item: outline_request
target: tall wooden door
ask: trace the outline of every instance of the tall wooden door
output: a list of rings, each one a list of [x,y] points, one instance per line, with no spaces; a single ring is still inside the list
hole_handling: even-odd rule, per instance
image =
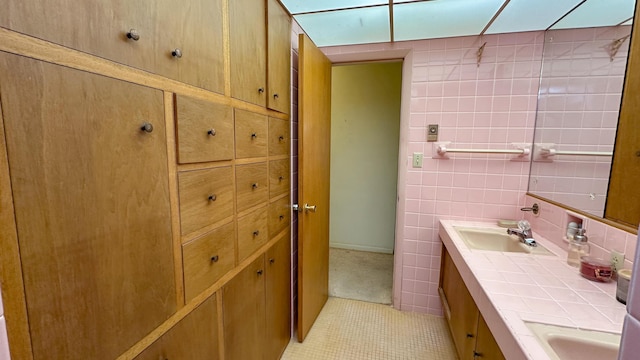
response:
[[[299,341],[303,341],[328,298],[329,231],[330,133],[331,105],[331,62],[312,42],[309,38],[301,34],[299,40],[299,161],[298,198],[302,212],[299,214],[298,271],[298,319],[297,332]]]

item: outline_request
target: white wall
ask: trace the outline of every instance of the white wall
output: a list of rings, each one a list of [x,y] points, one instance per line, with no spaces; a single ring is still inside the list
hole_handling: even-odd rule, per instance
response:
[[[338,65],[333,67],[332,78],[331,173],[331,194],[330,243],[332,247],[389,253],[393,253],[395,233],[397,191],[402,62],[380,62],[376,63],[349,65]]]

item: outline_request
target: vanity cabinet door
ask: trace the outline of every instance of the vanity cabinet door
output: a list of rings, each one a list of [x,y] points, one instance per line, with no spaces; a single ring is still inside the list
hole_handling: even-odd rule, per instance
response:
[[[481,314],[478,319],[477,336],[475,350],[474,355],[475,359],[500,360],[506,360],[496,341]]]
[[[152,331],[176,311],[176,301],[163,96],[161,91],[12,54],[0,53],[0,90],[19,243],[29,328],[34,359],[114,359]]]
[[[290,232],[281,239],[266,252],[266,326],[265,333],[266,337],[265,354],[264,360],[274,360],[279,359],[289,342],[291,334],[290,322],[291,282],[290,272],[291,268]]]

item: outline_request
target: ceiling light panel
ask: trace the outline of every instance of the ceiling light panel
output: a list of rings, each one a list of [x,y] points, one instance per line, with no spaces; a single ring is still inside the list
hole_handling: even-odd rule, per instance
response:
[[[386,42],[390,41],[389,7],[386,5],[366,8],[315,13],[299,15],[294,16],[295,19],[318,47],[325,46],[346,45],[367,43]]]
[[[396,41],[475,35],[479,34],[494,16],[505,0],[436,0],[434,1],[403,3],[394,5],[394,36]]]
[[[593,27],[612,26],[617,25],[633,16],[634,14],[635,0],[588,0],[552,27],[552,29],[559,29],[578,28]]]
[[[281,0],[282,4],[288,9],[291,14],[297,14],[302,13],[323,11],[341,9],[377,5],[389,4],[389,1],[381,0],[323,0],[319,1],[317,0],[313,1],[307,0]]]
[[[545,30],[577,5],[583,0],[566,0],[562,1],[554,0],[538,0],[534,1],[528,0],[511,0],[487,30],[485,34],[510,33],[528,31]]]

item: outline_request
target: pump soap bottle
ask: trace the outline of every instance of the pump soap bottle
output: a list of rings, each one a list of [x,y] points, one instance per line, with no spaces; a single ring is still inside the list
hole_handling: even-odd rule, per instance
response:
[[[590,252],[590,247],[588,243],[587,244],[588,239],[586,235],[585,236],[586,229],[582,228],[579,228],[573,238],[569,243],[567,261],[568,264],[574,267],[580,267],[580,261],[582,256],[588,256]]]

